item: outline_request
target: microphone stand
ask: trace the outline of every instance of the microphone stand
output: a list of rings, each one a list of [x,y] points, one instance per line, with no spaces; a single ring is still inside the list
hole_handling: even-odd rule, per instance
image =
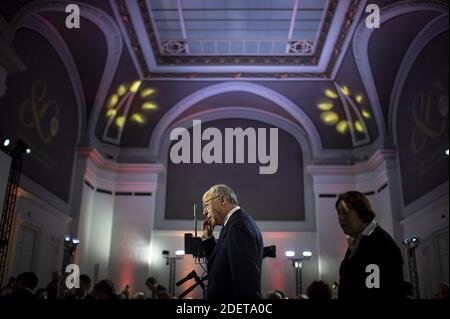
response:
[[[182,293],[180,294],[179,299],[181,299],[183,298],[192,291],[198,286],[199,286],[199,284],[203,291],[203,298],[206,299],[206,287],[204,283],[202,282],[205,280],[207,280],[207,275],[202,277],[198,277],[196,273],[194,276],[196,283],[187,289]]]
[[[207,275],[202,277],[198,276],[195,270],[193,270],[184,278],[178,282],[176,284],[177,287],[181,285],[187,281],[192,279],[194,278],[196,282],[196,283],[187,289],[182,293],[180,294],[179,299],[183,298],[192,291],[198,286],[199,286],[199,284],[203,291],[203,299],[206,299],[206,287],[203,281],[207,279]],[[198,238],[197,237],[197,221],[196,206],[195,202],[193,206],[194,224],[194,239]],[[195,257],[195,252],[194,255]]]

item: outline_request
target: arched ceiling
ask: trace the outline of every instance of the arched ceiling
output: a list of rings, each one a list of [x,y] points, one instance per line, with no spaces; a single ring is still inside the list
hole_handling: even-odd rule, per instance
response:
[[[34,13],[54,27],[65,42],[73,57],[84,92],[90,132],[81,132],[93,141],[123,148],[146,148],[157,125],[167,112],[181,100],[201,89],[229,81],[243,81],[255,83],[287,98],[307,116],[318,132],[324,149],[347,150],[372,144],[383,133],[373,114],[378,111],[371,101],[379,98],[381,111],[386,122],[393,83],[406,51],[417,34],[440,13],[427,9],[425,4],[445,6],[447,2],[433,1],[414,1],[422,9],[392,17],[371,35],[367,52],[377,91],[369,90],[360,76],[360,67],[353,53],[353,45],[356,27],[365,20],[365,1],[343,0],[281,0],[248,1],[164,0],[135,1],[109,0],[78,1],[110,18],[121,33],[123,48],[117,55],[117,68],[108,70],[104,61],[109,52],[107,43],[109,34],[99,27],[101,16],[97,22],[82,16],[80,30],[66,29],[64,22],[65,12],[51,10]],[[191,109],[179,116],[189,116],[213,107],[248,107],[269,112],[291,122],[300,121],[272,102],[256,94],[240,92],[219,94],[193,104]],[[0,11],[5,21],[11,21],[14,15],[28,5],[39,3],[35,1],[10,1],[0,3]],[[355,130],[354,136],[350,135],[348,127],[341,132],[337,129],[341,121],[350,115],[353,127],[357,126],[356,121],[364,122],[362,133]],[[390,0],[370,1],[379,5],[384,10],[402,2]],[[296,41],[303,46],[301,51],[290,50],[288,44]],[[102,83],[105,71],[110,71],[112,79],[109,83]],[[274,43],[285,41],[284,45],[269,47],[263,42],[269,40]],[[177,39],[184,43],[166,45],[168,41]],[[172,50],[181,45],[185,48],[177,52]],[[39,5],[48,4],[52,2],[40,1]],[[219,36],[222,43],[213,42]],[[116,109],[123,103],[122,111]]]

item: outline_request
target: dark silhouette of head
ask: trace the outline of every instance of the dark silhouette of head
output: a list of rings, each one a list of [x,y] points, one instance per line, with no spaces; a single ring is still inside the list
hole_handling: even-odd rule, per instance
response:
[[[23,288],[27,288],[31,290],[35,289],[39,281],[37,275],[33,272],[23,272],[25,273],[21,273],[17,278],[17,281],[15,287],[17,289]]]
[[[308,286],[307,291],[307,295],[309,299],[316,300],[326,300],[331,299],[332,295],[332,291],[330,286],[324,282],[320,280],[318,281],[314,281]]]
[[[93,291],[94,291],[94,297],[97,299],[114,299],[115,297],[115,288],[113,282],[109,280],[105,279],[104,279],[95,284]]]

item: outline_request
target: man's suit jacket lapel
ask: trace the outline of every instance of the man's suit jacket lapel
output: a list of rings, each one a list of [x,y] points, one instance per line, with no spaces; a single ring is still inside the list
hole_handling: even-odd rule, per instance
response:
[[[227,231],[228,227],[229,224],[225,225],[227,226],[222,227],[222,228],[219,234],[218,242],[220,242],[224,237]]]
[[[223,226],[220,232],[219,237],[219,238],[213,251],[208,261],[209,266],[211,266],[211,264],[218,251],[223,243],[230,225],[233,219],[236,218],[238,213],[242,210],[238,210],[232,215],[228,221],[226,226]]]
[[[228,228],[228,224],[227,222],[227,226],[222,227],[221,232],[220,230],[219,238],[211,255],[208,261],[210,267],[220,247],[223,243],[224,240],[223,240]]]

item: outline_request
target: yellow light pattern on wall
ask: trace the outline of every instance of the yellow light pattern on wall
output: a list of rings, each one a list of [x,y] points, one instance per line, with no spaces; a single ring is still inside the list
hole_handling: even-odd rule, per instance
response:
[[[119,96],[123,96],[127,91],[127,86],[123,84],[121,85],[120,85],[117,91],[117,95]]]
[[[370,113],[366,110],[364,108],[361,112],[362,116],[367,119],[370,119],[371,117]]]
[[[147,88],[147,89],[142,90],[141,95],[140,93],[141,97],[141,98],[145,98],[151,95],[157,91],[151,88]]]
[[[363,101],[363,96],[360,94],[359,94],[355,96],[355,99],[360,105]]]
[[[330,98],[333,99],[337,99],[339,97],[337,93],[334,90],[328,89],[325,90],[325,95]]]
[[[339,117],[337,113],[330,111],[326,112],[324,112],[321,114],[321,118],[323,122],[327,125],[334,125],[339,121]]]
[[[356,120],[354,124],[354,126],[356,130],[357,131],[361,133],[364,132],[364,128],[360,121],[358,120]]]
[[[330,111],[334,106],[333,102],[329,100],[323,100],[317,104],[317,107],[322,111]]]
[[[156,110],[158,108],[156,104],[152,102],[144,102],[142,106],[142,110],[146,111],[151,110]]]
[[[146,119],[145,118],[142,114],[136,113],[131,116],[131,121],[135,122],[139,124],[144,124],[146,123]]]
[[[341,88],[341,92],[345,95],[349,96],[350,95],[350,91],[349,90],[346,86],[342,86]]]
[[[107,117],[112,117],[116,115],[117,111],[114,109],[109,109],[107,112]]]
[[[118,128],[119,126],[119,128],[124,126],[125,122],[125,118],[124,116],[120,116],[116,118],[115,123]]]
[[[347,132],[348,128],[348,122],[344,120],[340,121],[336,126],[336,128],[337,132],[341,134],[345,134]]]
[[[316,105],[319,110],[322,111],[320,116],[323,123],[329,126],[335,125],[336,130],[338,133],[343,135],[347,133],[350,128],[350,125],[353,125],[356,131],[356,132],[363,133],[365,132],[366,128],[362,120],[358,120],[353,123],[346,120],[340,118],[339,114],[337,112],[331,111],[334,107],[334,102],[330,99],[337,99],[339,96],[337,92],[333,89],[326,89],[324,92],[325,97],[323,97],[318,101]],[[345,95],[349,97],[353,96],[355,101],[359,104],[363,104],[364,100],[364,96],[360,93],[352,94],[349,88],[346,86],[339,87],[338,85],[338,89]],[[363,119],[368,119],[372,118],[370,112],[366,109],[358,110]]]
[[[135,80],[131,85],[128,83],[123,83],[118,86],[115,93],[111,95],[106,106],[107,109],[106,116],[110,120],[105,128],[104,135],[109,139],[109,135],[107,133],[111,124],[113,124],[117,127],[123,129],[128,120],[131,122],[142,126],[147,123],[148,112],[154,111],[158,109],[158,105],[156,103],[148,100],[157,92],[155,88],[147,87],[143,87],[143,82],[140,80]],[[141,103],[140,112],[135,113],[130,116],[127,116],[133,102],[135,103],[136,98],[141,99]]]
[[[109,108],[114,108],[117,104],[119,100],[119,96],[117,94],[113,94],[110,98],[107,106]]]
[[[139,90],[139,88],[141,85],[142,81],[138,80],[134,81],[130,88],[130,92],[135,93]]]

